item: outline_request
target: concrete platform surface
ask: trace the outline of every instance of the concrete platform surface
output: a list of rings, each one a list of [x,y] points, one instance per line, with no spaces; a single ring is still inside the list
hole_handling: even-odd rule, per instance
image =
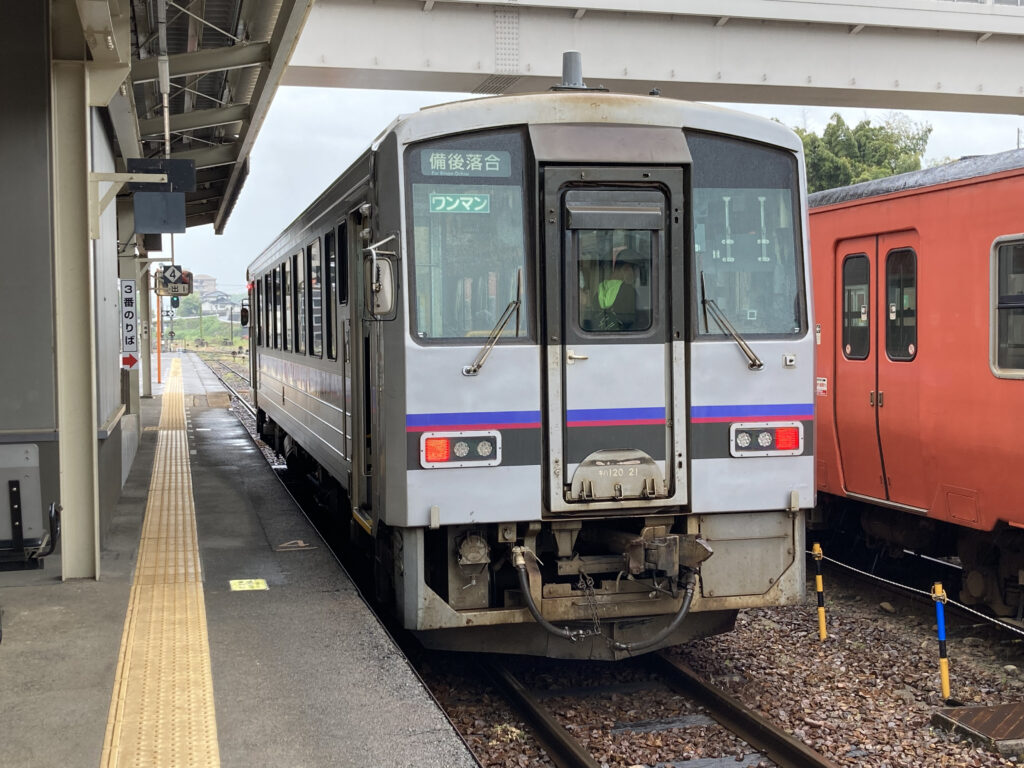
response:
[[[190,457],[204,589],[221,763],[226,766],[477,766],[476,762],[335,560],[285,492],[239,422],[228,409],[206,405],[218,388],[185,354],[182,361],[185,393],[195,395],[188,410]],[[142,442],[103,546],[101,580],[60,583],[60,563],[52,557],[40,571],[0,572],[0,607],[3,631],[0,647],[0,722],[4,723],[3,767],[58,766],[94,768],[99,765],[156,443],[155,425],[159,419],[160,397],[144,400]],[[268,590],[231,591],[230,580],[265,579]]]

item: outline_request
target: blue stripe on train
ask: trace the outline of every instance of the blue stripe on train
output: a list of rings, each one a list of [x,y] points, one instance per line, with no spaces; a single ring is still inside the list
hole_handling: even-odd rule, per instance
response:
[[[497,412],[473,412],[467,413],[457,412],[414,414],[407,414],[406,425],[408,431],[425,431],[429,429],[450,429],[454,427],[482,428],[540,428],[541,411],[499,411]]]
[[[705,406],[691,406],[691,420],[695,422],[743,419],[752,420],[805,420],[813,418],[813,403],[800,403],[796,404],[725,405]]]

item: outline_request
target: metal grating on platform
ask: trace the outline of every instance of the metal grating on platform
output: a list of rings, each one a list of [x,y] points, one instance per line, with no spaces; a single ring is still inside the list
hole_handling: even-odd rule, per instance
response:
[[[956,730],[986,744],[1004,754],[1018,754],[1024,747],[1024,703],[1009,704],[977,707],[966,707],[944,708],[933,714],[932,723],[945,728]]]
[[[106,768],[116,766],[219,766],[219,757],[205,610],[185,423],[180,362],[175,359],[163,398],[160,428],[138,558],[129,601],[101,763]]]

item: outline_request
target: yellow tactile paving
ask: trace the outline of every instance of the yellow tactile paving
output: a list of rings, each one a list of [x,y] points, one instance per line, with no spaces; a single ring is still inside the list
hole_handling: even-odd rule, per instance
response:
[[[102,768],[121,766],[220,766],[202,580],[198,551],[180,366],[174,359],[163,400],[156,453],[138,557],[125,624],[101,763]]]

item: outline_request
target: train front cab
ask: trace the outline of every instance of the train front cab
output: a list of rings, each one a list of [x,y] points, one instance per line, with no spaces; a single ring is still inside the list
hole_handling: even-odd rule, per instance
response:
[[[404,359],[405,390],[381,385],[381,401],[404,398],[406,481],[402,489],[386,479],[388,498],[403,498],[404,519],[385,510],[377,519],[392,530],[396,595],[405,625],[433,646],[576,657],[613,658],[729,629],[738,608],[792,602],[804,595],[803,510],[813,505],[812,412],[813,338],[809,332],[797,151],[675,128],[533,125],[528,129],[414,142],[405,150],[409,326]],[[464,171],[468,155],[494,158],[491,174]]]

